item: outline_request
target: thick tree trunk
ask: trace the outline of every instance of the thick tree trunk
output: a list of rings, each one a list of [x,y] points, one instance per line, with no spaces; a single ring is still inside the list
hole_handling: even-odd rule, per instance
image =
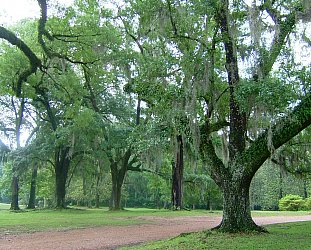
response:
[[[255,224],[251,216],[250,201],[249,194],[250,182],[243,182],[242,179],[237,181],[229,180],[225,180],[223,186],[223,197],[224,201],[223,214],[223,218],[221,223],[216,229],[227,232],[237,232],[260,231],[264,233],[265,229]]]
[[[110,210],[120,210],[122,209],[121,204],[121,191],[125,176],[126,171],[123,169],[118,169],[117,163],[114,162],[111,166],[112,185],[112,189],[110,206]]]
[[[11,205],[10,209],[13,210],[20,210],[19,205],[18,199],[19,193],[18,178],[15,174],[12,179],[12,196]]]
[[[33,169],[31,181],[30,193],[29,200],[28,204],[27,209],[35,209],[35,205],[36,191],[36,185],[37,175],[37,171],[38,167],[37,164],[35,164]]]
[[[110,205],[110,210],[120,210],[122,209],[121,204],[121,192],[123,183],[127,172],[129,167],[132,163],[130,162],[129,161],[131,154],[131,149],[127,149],[127,151],[116,161],[111,158],[110,159],[110,165],[112,180],[112,189]]]
[[[121,204],[121,191],[122,185],[120,182],[122,181],[123,184],[123,180],[121,180],[122,178],[117,175],[113,177],[112,178],[113,182],[112,185],[111,202],[110,206],[110,210],[120,210],[122,209]]]
[[[55,164],[56,192],[56,208],[66,208],[65,198],[66,192],[66,182],[67,180],[70,163],[70,159],[68,155],[69,148],[64,148],[66,149],[58,149],[55,156]]]
[[[172,172],[172,203],[173,209],[177,210],[182,209],[182,205],[183,183],[183,170],[184,166],[183,161],[183,143],[182,136],[178,135],[176,139],[177,139],[177,149],[175,161],[172,166],[173,167]]]

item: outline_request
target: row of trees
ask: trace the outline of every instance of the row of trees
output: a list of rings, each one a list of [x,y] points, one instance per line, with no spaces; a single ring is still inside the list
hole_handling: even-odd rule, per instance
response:
[[[280,209],[278,203],[280,199],[289,194],[295,194],[305,198],[309,197],[311,190],[310,180],[300,176],[295,176],[276,166],[273,163],[263,165],[254,178],[250,190],[250,204],[252,209],[257,210],[276,210]],[[166,167],[165,177],[146,172],[129,172],[126,177],[123,186],[121,194],[121,207],[126,207],[171,208],[171,182],[170,177],[171,167],[169,163]],[[110,205],[111,185],[111,178],[107,165],[98,183],[91,170],[84,169],[84,182],[82,177],[76,174],[70,181],[70,185],[67,187],[66,204],[77,206],[99,207],[102,206],[106,207]],[[185,180],[183,183],[183,208],[188,209],[205,209],[209,210],[222,209],[222,197],[221,193],[214,182],[206,176],[197,172],[197,174],[189,174],[189,171],[193,171],[190,166],[186,164],[185,172]],[[53,206],[54,195],[54,181],[53,172],[46,166],[40,166],[37,173],[36,184],[37,187],[35,204],[29,206],[29,201],[34,201],[30,196],[33,178],[31,168],[19,175],[19,204],[26,205],[29,207],[41,207]],[[6,164],[0,178],[0,202],[11,202],[11,166]]]
[[[80,178],[82,186],[95,185],[98,198],[105,166],[109,166],[112,186],[111,205],[112,209],[120,209],[121,190],[127,171],[147,171],[162,175],[161,167],[168,158],[172,169],[172,202],[175,208],[181,207],[185,159],[195,168],[201,168],[203,176],[188,176],[190,182],[200,178],[208,182],[212,178],[223,193],[223,219],[218,228],[227,231],[264,230],[251,219],[249,193],[251,182],[256,172],[268,158],[285,167],[288,160],[282,152],[291,151],[297,135],[311,124],[310,69],[308,62],[304,66],[291,44],[300,44],[309,52],[310,41],[304,28],[309,21],[310,5],[307,1],[254,1],[250,4],[240,1],[219,0],[210,2],[161,0],[145,1],[126,0],[109,9],[105,7],[105,2],[98,0],[76,0],[73,6],[66,8],[55,6],[45,0],[37,0],[41,13],[39,20],[26,20],[16,27],[0,27],[1,49],[0,69],[2,118],[1,129],[10,139],[10,147],[1,142],[2,152],[11,152],[8,157],[12,167],[12,209],[18,209],[18,177],[23,169],[32,168],[34,186],[39,165],[50,166],[55,179],[56,207],[66,208],[66,191],[74,178]],[[309,148],[305,147],[305,162],[309,162]],[[308,171],[307,164],[299,167],[301,172]],[[21,140],[28,137],[23,148]],[[50,10],[57,14],[51,15]]]

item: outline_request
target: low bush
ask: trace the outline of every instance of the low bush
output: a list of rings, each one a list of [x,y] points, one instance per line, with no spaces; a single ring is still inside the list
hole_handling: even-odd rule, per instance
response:
[[[311,197],[307,198],[304,200],[304,210],[311,210]]]
[[[304,210],[305,206],[305,201],[301,196],[297,195],[291,195],[291,194],[284,197],[279,200],[279,209],[282,211],[293,211]]]

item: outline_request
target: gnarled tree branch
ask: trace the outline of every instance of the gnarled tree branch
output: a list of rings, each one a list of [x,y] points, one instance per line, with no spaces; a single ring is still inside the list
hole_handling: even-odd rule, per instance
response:
[[[41,65],[41,61],[25,42],[19,38],[12,32],[1,26],[0,27],[0,38],[1,38],[7,41],[11,44],[17,46],[24,54],[28,59],[30,63],[30,68],[27,69],[20,74],[18,78],[16,86],[14,88],[15,93],[19,98],[21,95],[22,83],[26,81],[27,81],[28,77],[37,71],[37,70]]]
[[[311,125],[311,93],[305,99],[301,101],[299,105],[288,115],[277,122],[272,128],[272,138],[271,138],[274,148],[277,149],[295,136],[304,129]],[[254,174],[266,160],[271,156],[272,152],[269,150],[268,141],[269,132],[266,130],[252,143],[250,147],[237,158],[237,164],[245,166],[245,176],[253,176]]]

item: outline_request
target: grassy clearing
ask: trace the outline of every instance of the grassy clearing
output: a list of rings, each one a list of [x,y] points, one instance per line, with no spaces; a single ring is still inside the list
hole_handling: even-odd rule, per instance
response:
[[[148,223],[148,221],[136,217],[149,216],[161,216],[165,217],[188,216],[200,216],[204,215],[215,216],[221,216],[221,212],[209,213],[211,212],[203,210],[189,211],[178,211],[138,208],[128,209],[121,211],[108,211],[108,208],[94,209],[76,208],[61,210],[46,209],[28,210],[23,209],[17,212],[9,211],[10,205],[0,203],[0,234],[3,233],[13,234],[17,233],[54,230],[65,230],[101,226],[110,226],[138,224]]]
[[[22,210],[19,212],[13,212],[6,210],[0,211],[0,233],[15,233],[40,231],[57,230],[65,230],[90,227],[110,225],[122,225],[141,224],[146,222],[135,218],[135,216],[129,216],[124,218],[126,212],[108,212],[108,210],[100,209],[77,209],[55,210],[45,209],[43,210]]]
[[[258,249],[281,250],[295,249],[304,250],[311,249],[311,222],[300,222],[296,223],[289,223],[266,226],[270,233],[265,233],[259,234],[255,233],[249,234],[227,234],[208,231],[186,234],[177,237],[172,239],[153,242],[153,243],[137,246],[121,248],[123,250],[128,250],[132,249],[139,250],[176,250],[174,249],[182,250],[186,250],[190,249],[195,250],[211,249],[224,250],[238,249],[241,250]]]
[[[124,225],[139,224],[148,223],[148,221],[142,219],[143,216],[158,216],[165,217],[188,216],[222,216],[222,211],[216,211],[212,212],[205,210],[181,211],[177,211],[140,208],[130,208],[123,211],[114,212],[108,211],[108,208],[94,209],[79,208],[62,210],[43,209],[35,210],[22,210],[19,212],[13,212],[9,211],[10,205],[0,203],[0,233],[15,233],[41,231],[56,230],[65,230],[101,226]],[[289,214],[288,212],[262,212],[253,214],[256,216],[299,215],[308,214],[308,212],[293,212]]]

